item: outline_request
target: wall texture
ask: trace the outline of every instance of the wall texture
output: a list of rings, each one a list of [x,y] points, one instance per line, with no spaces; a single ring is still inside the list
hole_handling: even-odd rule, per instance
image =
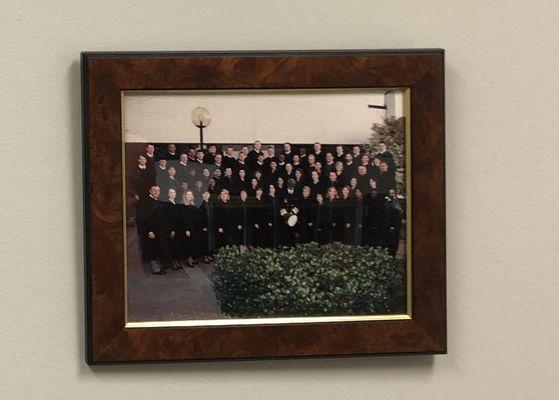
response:
[[[554,1],[251,1],[60,1],[44,2],[0,0],[0,214],[0,323],[0,398],[7,399],[185,399],[305,399],[309,398],[462,399],[555,399],[559,388],[558,307],[559,253],[558,156],[559,139],[557,73],[559,69],[559,4]],[[447,88],[448,271],[449,355],[434,357],[405,357],[106,367],[88,368],[83,361],[82,225],[79,52],[83,50],[172,50],[406,48],[439,47],[446,48]]]

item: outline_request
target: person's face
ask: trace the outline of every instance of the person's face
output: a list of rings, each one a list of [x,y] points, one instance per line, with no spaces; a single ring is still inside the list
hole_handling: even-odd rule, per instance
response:
[[[350,179],[350,185],[353,187],[357,186],[357,179],[354,177]]]
[[[257,197],[261,197],[263,193],[263,192],[262,188],[258,188],[257,190],[256,188],[256,195]]]
[[[355,191],[355,195],[357,199],[362,199],[363,195],[364,194],[360,191],[362,190],[356,189]]]
[[[358,174],[360,175],[364,175],[366,174],[366,170],[365,166],[361,165],[363,166],[359,166],[358,170]]]
[[[279,177],[277,181],[277,183],[279,187],[283,187],[284,183],[284,182],[283,178]]]
[[[272,185],[270,185],[269,188],[269,194],[271,195],[275,195],[276,190],[274,186]]]
[[[350,193],[348,188],[347,187],[343,187],[345,188],[342,188],[342,194],[344,198],[348,198]]]
[[[285,156],[284,154],[280,154],[278,157],[279,160],[282,164],[285,160]]]
[[[209,153],[214,154],[215,154],[217,150],[216,151],[216,147],[215,145],[211,145],[210,147],[209,145],[208,151]]]
[[[196,153],[196,156],[197,160],[203,160],[204,154],[204,153],[200,151]]]
[[[168,197],[170,201],[174,201],[176,197],[176,191],[173,189],[169,189],[168,193]]]
[[[273,172],[274,171],[277,169],[277,163],[274,161],[273,160],[270,164],[270,168]]]
[[[206,191],[206,193],[205,191],[202,195],[202,197],[204,201],[209,201],[210,197],[210,193]]]
[[[335,181],[337,180],[337,176],[335,172],[331,172],[328,174],[330,181]]]
[[[381,160],[380,159],[375,157],[374,159],[373,157],[373,165],[377,167],[379,167],[381,162]]]
[[[343,147],[341,146],[336,146],[336,153],[339,155],[343,154]]]
[[[300,170],[296,170],[295,173],[295,177],[299,180],[301,177],[302,179],[302,172]]]
[[[240,169],[238,173],[240,178],[243,179],[244,179],[246,175],[246,171],[244,169]]]
[[[167,164],[167,160],[165,159],[161,159],[163,160],[159,160],[159,164],[161,168],[166,168]]]
[[[396,191],[393,189],[389,189],[389,193],[388,193],[391,198],[395,198],[396,196]]]
[[[223,190],[220,193],[220,199],[224,202],[226,202],[228,199],[229,195],[227,191]]]
[[[329,163],[333,162],[333,155],[331,153],[327,153],[326,156],[326,161]]]
[[[203,169],[202,173],[205,178],[209,178],[210,174],[210,171],[209,170],[205,168],[206,169]]]
[[[232,175],[232,169],[229,167],[225,169],[225,174],[227,177],[231,177]]]
[[[321,145],[319,143],[315,143],[313,146],[315,152],[320,152],[321,150]]]
[[[306,185],[303,189],[302,193],[305,198],[308,198],[310,195],[311,191],[309,187],[307,186]]]
[[[358,154],[360,153],[360,149],[359,146],[354,146],[353,148],[353,152],[354,154]]]
[[[368,165],[370,160],[368,155],[363,155],[361,159],[363,165]]]
[[[384,143],[379,143],[378,148],[379,152],[381,152],[381,153],[385,151],[386,151],[386,144]]]
[[[214,172],[214,176],[218,178],[221,177],[221,171],[220,169],[216,169]]]
[[[257,141],[258,142],[254,142],[254,146],[253,144],[255,150],[258,151],[262,150],[261,149],[261,143]]]
[[[242,153],[239,153],[238,158],[240,161],[244,161],[246,158],[246,154],[244,152],[240,152]]]
[[[230,156],[233,156],[233,151],[234,151],[232,147],[228,147],[226,150],[226,154]]]
[[[217,163],[221,163],[222,159],[222,158],[221,154],[216,154],[215,157],[215,162]]]
[[[138,162],[140,166],[146,166],[147,164],[147,159],[145,157],[141,156],[138,158]]]
[[[248,156],[249,150],[247,146],[243,146],[241,152],[244,153],[245,157],[247,154]]]
[[[210,180],[208,182],[209,187],[215,187],[216,183],[214,179],[212,178],[210,178]]]
[[[176,171],[174,167],[170,167],[168,170],[168,174],[170,177],[174,177],[176,175]]]
[[[336,198],[336,194],[337,194],[335,189],[333,188],[329,188],[328,191],[328,197],[331,201],[332,200]]]
[[[172,144],[170,144],[169,143],[168,148],[169,153],[175,153],[176,151],[176,145]]]
[[[199,180],[195,182],[195,187],[196,185],[197,190],[201,190],[203,186],[203,182]]]
[[[341,172],[339,171],[343,171],[343,163],[341,161],[337,161],[335,165],[336,171]]]
[[[256,178],[252,178],[251,181],[251,183],[252,187],[256,187],[258,184],[258,180]]]
[[[183,163],[187,163],[188,156],[186,155],[188,154],[181,154],[180,157],[180,161]]]
[[[374,179],[370,179],[369,181],[369,185],[372,189],[376,189],[376,181]]]
[[[314,155],[310,154],[308,157],[308,163],[312,165],[313,164],[315,163],[315,159]]]
[[[195,156],[195,150],[191,148],[191,149],[188,150],[188,156],[190,156],[192,158],[196,157]]]
[[[267,149],[267,152],[269,157],[273,157],[275,153],[275,151],[273,147],[271,147]]]
[[[315,171],[314,170],[311,174],[312,179],[314,180],[318,180],[318,176],[319,176],[317,172]]]
[[[260,180],[262,175],[261,171],[256,171],[255,174],[254,174],[257,180]]]
[[[388,170],[388,164],[384,162],[381,162],[379,166],[380,171],[385,172],[389,171]]]
[[[264,159],[264,156],[261,154],[260,153],[257,157],[258,162],[262,163]]]
[[[151,196],[157,199],[158,198],[160,194],[160,190],[159,186],[153,186],[150,188],[150,192]]]
[[[286,164],[285,168],[287,173],[291,173],[293,169],[293,166],[292,165],[288,163],[289,164]]]
[[[300,161],[300,156],[298,155],[294,155],[293,158],[293,162],[295,163],[299,163]]]
[[[240,197],[242,201],[246,201],[247,197],[247,195],[246,191],[241,191],[240,193]]]
[[[284,152],[288,153],[291,152],[291,147],[290,145],[286,143],[285,145],[284,143],[283,149],[284,147]]]
[[[323,204],[323,195],[319,193],[319,194],[316,195],[317,202],[321,205]]]
[[[315,165],[315,167],[317,171],[321,171],[322,167],[322,164],[320,162],[316,162]]]
[[[155,150],[155,147],[152,145],[148,145],[146,148],[146,152],[149,154],[153,154]]]
[[[349,154],[348,153],[345,157],[346,162],[348,162],[348,163],[352,162],[353,159],[351,155]]]

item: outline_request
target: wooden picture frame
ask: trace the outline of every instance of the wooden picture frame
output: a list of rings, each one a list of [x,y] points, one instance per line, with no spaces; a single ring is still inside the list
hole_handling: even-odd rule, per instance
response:
[[[84,172],[86,362],[91,365],[97,364],[304,357],[407,354],[446,354],[445,178],[444,51],[439,49],[418,50],[296,51],[253,52],[82,53],[83,162]],[[410,300],[409,318],[386,320],[316,322],[300,324],[264,324],[174,327],[126,327],[123,204],[122,123],[121,92],[134,90],[369,88],[410,88],[411,128],[411,189],[412,201]]]

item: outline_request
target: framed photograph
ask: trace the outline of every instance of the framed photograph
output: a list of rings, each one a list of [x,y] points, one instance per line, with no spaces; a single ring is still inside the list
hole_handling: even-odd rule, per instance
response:
[[[444,130],[444,51],[436,50],[226,52],[188,53],[82,53],[85,245],[86,363],[91,364],[300,357],[446,353]]]

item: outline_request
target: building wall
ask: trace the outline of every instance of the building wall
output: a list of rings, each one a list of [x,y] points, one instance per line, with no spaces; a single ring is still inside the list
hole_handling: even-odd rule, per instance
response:
[[[0,267],[0,398],[5,399],[372,399],[557,399],[559,383],[557,334],[559,234],[559,187],[557,183],[559,136],[557,81],[559,24],[557,1],[461,1],[451,0],[333,1],[215,1],[56,1],[4,0],[0,2]],[[82,204],[79,52],[85,50],[197,50],[406,48],[443,47],[446,51],[446,119],[448,310],[448,355],[367,358],[87,367],[84,362]]]

